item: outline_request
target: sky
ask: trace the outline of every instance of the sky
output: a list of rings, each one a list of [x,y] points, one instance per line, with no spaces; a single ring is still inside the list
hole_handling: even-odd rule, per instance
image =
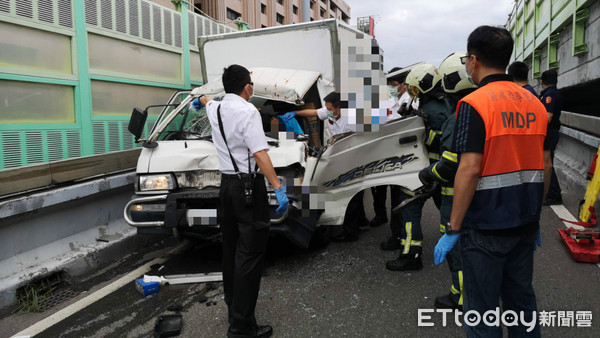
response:
[[[481,25],[505,25],[514,4],[514,0],[344,0],[351,8],[351,26],[356,26],[356,18],[366,16],[373,16],[375,20],[375,37],[384,52],[384,71],[388,71],[394,67],[404,67],[422,61],[438,66],[446,56],[457,51],[466,51],[466,44],[468,36],[475,28]]]

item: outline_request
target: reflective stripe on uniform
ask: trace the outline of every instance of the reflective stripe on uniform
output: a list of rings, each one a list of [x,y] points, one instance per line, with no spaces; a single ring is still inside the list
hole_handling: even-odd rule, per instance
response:
[[[429,154],[429,158],[434,160],[438,161],[440,160],[440,156],[439,154],[430,152]]]
[[[459,284],[460,292],[460,297],[458,303],[459,305],[463,305],[463,274],[462,270],[459,270],[458,273]]]
[[[406,222],[405,224],[406,238],[404,244],[403,254],[408,254],[410,249],[410,245],[412,238],[412,222]]]
[[[456,289],[454,285],[452,285],[451,288],[451,293],[456,295],[460,294],[460,291]]]
[[[543,170],[527,170],[525,171],[520,171],[496,175],[481,177],[478,182],[477,190],[482,190],[495,189],[519,185],[526,183],[544,183],[544,174]]]
[[[445,158],[453,162],[457,162],[457,154],[449,151],[444,151],[442,155]]]
[[[440,175],[437,171],[436,167],[439,162],[437,163],[432,167],[432,171],[435,175],[438,178],[443,182],[447,182],[450,180],[445,179],[442,177]]]
[[[452,187],[442,187],[441,190],[441,194],[444,195],[449,196],[453,196],[454,194],[454,188]]]
[[[440,224],[440,232],[444,234],[445,232],[446,234],[446,226],[444,224]]]
[[[422,246],[422,241],[411,241],[410,246],[418,246],[418,247]],[[402,239],[401,241],[401,245],[405,245],[406,244],[406,240]]]
[[[431,130],[430,129],[428,137],[425,143],[427,146],[431,145],[434,140],[436,136],[437,135],[441,135],[442,133],[441,131]]]
[[[412,191],[408,189],[401,187],[400,189],[403,193],[408,195],[411,196],[415,196],[415,193]]]

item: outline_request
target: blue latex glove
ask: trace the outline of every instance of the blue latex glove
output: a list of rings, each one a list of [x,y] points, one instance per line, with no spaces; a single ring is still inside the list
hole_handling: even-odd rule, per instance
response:
[[[285,193],[286,187],[281,185],[280,189],[276,189],[275,192],[276,196],[279,206],[276,210],[277,214],[283,215],[286,213],[288,208],[289,202],[288,198]]]
[[[285,121],[283,122],[287,122],[293,118],[297,115],[297,112],[295,111],[290,111],[292,112],[285,113],[282,117],[282,119]]]
[[[542,245],[541,234],[541,230],[539,227],[538,229],[536,243],[536,245],[534,245],[534,251],[535,251],[537,247],[541,247]]]
[[[197,98],[192,101],[192,105],[193,109],[198,110],[199,110],[205,106],[200,102],[199,98]]]
[[[453,235],[444,234],[440,239],[435,247],[434,252],[434,264],[437,265],[441,264],[445,259],[447,253],[453,249],[460,237],[460,234],[451,234]]]

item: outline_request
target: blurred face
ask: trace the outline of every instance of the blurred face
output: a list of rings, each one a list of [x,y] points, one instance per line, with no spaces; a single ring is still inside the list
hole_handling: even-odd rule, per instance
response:
[[[340,119],[339,118],[341,114],[341,110],[340,107],[336,108],[335,108],[331,102],[325,102],[325,106],[327,110],[333,114],[336,119]]]

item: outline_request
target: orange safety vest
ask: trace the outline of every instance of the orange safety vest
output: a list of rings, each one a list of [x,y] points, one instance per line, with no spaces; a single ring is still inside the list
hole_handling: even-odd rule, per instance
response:
[[[481,171],[477,189],[464,221],[465,225],[481,229],[505,229],[521,226],[539,221],[543,196],[544,176],[543,145],[547,128],[547,113],[542,103],[528,91],[510,81],[496,81],[487,84],[463,98],[459,103],[465,102],[471,105],[479,114],[484,122],[486,133],[485,145],[481,165]]]

